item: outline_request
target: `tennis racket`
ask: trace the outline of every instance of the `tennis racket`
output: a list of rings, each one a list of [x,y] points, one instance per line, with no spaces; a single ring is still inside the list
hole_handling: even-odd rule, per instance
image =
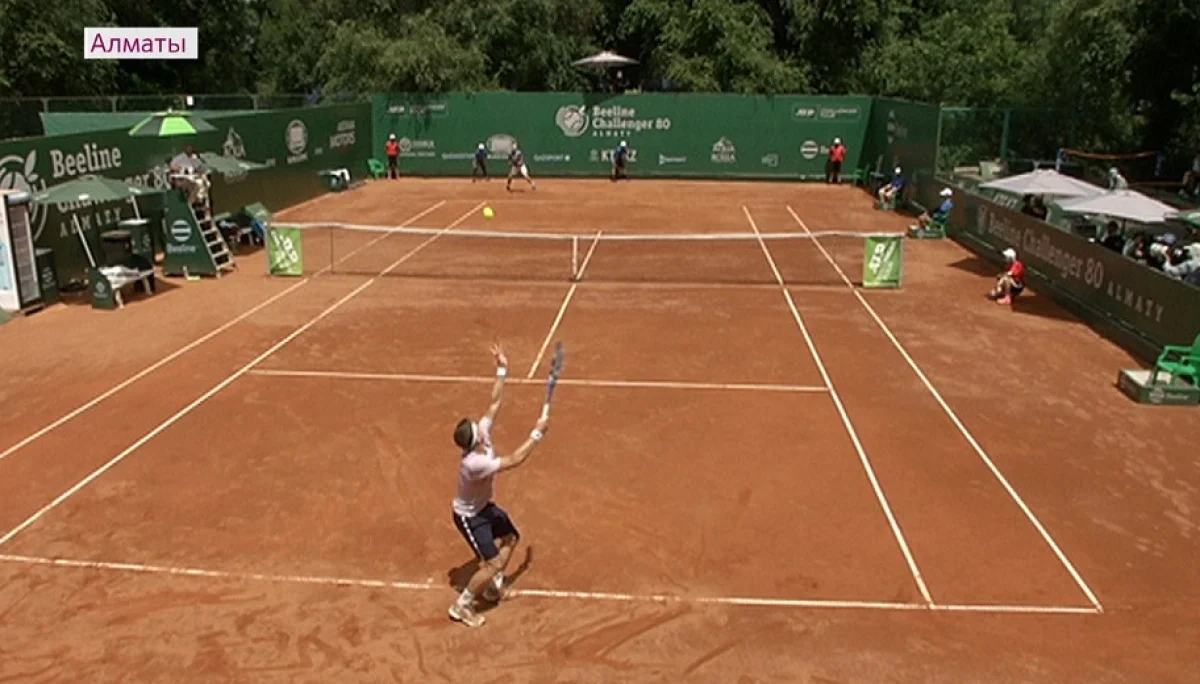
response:
[[[555,352],[551,364],[549,376],[547,383],[547,393],[542,413],[543,420],[548,417],[551,403],[557,382],[563,369],[565,353],[563,341],[556,342]]]

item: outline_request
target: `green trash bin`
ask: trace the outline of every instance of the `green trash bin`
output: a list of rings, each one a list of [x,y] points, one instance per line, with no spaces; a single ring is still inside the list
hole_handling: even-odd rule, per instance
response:
[[[43,304],[49,306],[61,300],[58,282],[57,268],[53,250],[48,248],[37,248],[35,252],[35,266],[38,274]]]
[[[153,262],[154,254],[154,247],[150,229],[150,220],[144,218],[128,219],[119,221],[118,230],[129,231],[130,249],[133,254],[137,254],[146,258]]]

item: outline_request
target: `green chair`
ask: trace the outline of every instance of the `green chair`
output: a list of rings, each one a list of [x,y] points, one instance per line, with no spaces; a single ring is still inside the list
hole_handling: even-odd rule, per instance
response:
[[[377,179],[386,176],[387,170],[383,162],[375,158],[368,158],[367,163],[368,169],[372,177]]]
[[[1165,346],[1156,361],[1150,380],[1150,384],[1156,384],[1159,372],[1170,374],[1172,385],[1177,380],[1186,380],[1194,386],[1200,383],[1200,338],[1199,334],[1190,347],[1169,345]]]

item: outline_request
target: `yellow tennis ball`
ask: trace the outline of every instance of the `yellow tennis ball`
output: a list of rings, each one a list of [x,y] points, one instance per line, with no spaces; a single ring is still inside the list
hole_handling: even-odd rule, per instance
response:
[[[483,210],[484,217],[489,219],[494,218],[495,214],[494,210],[490,207],[485,207]]]

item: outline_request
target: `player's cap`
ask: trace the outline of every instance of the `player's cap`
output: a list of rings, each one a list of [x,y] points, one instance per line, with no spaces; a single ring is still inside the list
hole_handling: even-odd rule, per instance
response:
[[[396,137],[394,133],[389,135],[389,140],[395,140],[396,138]]]
[[[481,143],[478,145],[478,149],[482,150],[485,149],[485,145],[482,143]]]
[[[953,193],[951,188],[947,187],[948,188],[944,188],[941,192],[940,195],[944,197],[948,197],[952,196]]]
[[[833,142],[835,143],[833,144],[841,144],[841,142],[840,138],[836,137],[835,137]]]
[[[622,140],[619,145],[619,146],[623,148],[627,146],[626,141]]]
[[[1015,250],[1012,248],[1007,248],[1002,251],[1002,255],[1006,257],[1007,259],[1011,260],[1015,260],[1017,255]]]
[[[894,171],[896,175],[897,174],[899,174],[903,171],[901,171],[901,167],[897,166]]]

